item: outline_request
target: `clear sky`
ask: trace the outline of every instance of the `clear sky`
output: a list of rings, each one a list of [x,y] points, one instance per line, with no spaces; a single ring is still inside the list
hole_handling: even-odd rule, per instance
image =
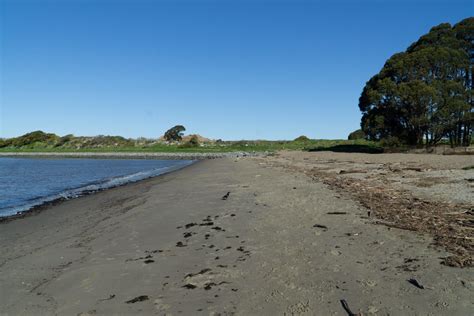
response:
[[[183,124],[189,133],[198,133],[206,137],[228,139],[292,139],[303,134],[313,138],[346,138],[349,132],[359,127],[358,99],[365,82],[382,67],[388,56],[405,49],[433,26],[443,22],[455,23],[474,14],[473,2],[453,0],[349,1],[255,1],[245,0],[183,1],[163,1],[62,0],[50,1],[0,0],[1,67],[0,72],[0,137],[16,136],[38,129],[59,134],[92,135],[120,135],[128,137],[157,137],[174,124]]]

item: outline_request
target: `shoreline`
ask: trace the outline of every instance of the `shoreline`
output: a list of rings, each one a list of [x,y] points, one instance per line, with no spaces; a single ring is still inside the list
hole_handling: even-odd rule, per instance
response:
[[[98,194],[121,187],[124,187],[135,184],[145,181],[162,177],[172,173],[178,172],[195,165],[201,162],[203,160],[193,160],[193,162],[189,164],[176,169],[171,169],[160,174],[155,176],[146,177],[146,178],[135,181],[128,182],[120,184],[105,188],[100,188],[96,190],[90,190],[81,192],[81,194],[77,196],[68,198],[64,197],[61,197],[44,202],[34,206],[26,210],[20,211],[12,215],[0,216],[0,225],[6,223],[16,220],[28,217],[37,215],[41,212],[59,205],[67,201],[76,200],[83,198],[87,196]]]
[[[82,158],[133,159],[158,159],[181,160],[198,160],[224,158],[234,158],[265,155],[267,153],[247,152],[224,152],[222,153],[202,152],[195,153],[189,152],[112,152],[0,152],[0,157],[13,158]]]

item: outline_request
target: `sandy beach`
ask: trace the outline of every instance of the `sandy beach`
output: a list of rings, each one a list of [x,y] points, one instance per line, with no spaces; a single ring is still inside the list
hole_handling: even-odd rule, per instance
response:
[[[422,176],[429,178],[442,177],[463,181],[450,183],[458,194],[442,200],[455,206],[469,207],[471,202],[473,171],[461,169],[474,164],[472,156],[456,158],[430,155],[357,155],[346,156],[333,153],[283,153],[272,157],[222,158],[202,161],[176,172],[61,203],[29,216],[0,224],[0,315],[300,315],[347,315],[341,299],[354,314],[373,315],[469,315],[474,309],[474,279],[471,267],[460,268],[441,264],[442,259],[454,254],[443,244],[436,244],[430,231],[403,230],[404,225],[377,225],[384,213],[367,216],[372,206],[353,191],[350,180],[377,181],[392,188],[428,201],[439,201],[423,187],[406,183],[403,175]],[[471,243],[463,243],[463,254],[472,255]]]

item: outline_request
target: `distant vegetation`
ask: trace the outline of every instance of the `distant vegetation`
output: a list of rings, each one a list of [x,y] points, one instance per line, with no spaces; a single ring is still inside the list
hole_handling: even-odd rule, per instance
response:
[[[296,142],[307,142],[311,140],[306,136],[302,135],[303,136],[300,136],[293,140]]]
[[[176,125],[165,132],[164,137],[165,140],[169,142],[177,142],[182,140],[183,132],[186,130],[184,126],[180,125]]]
[[[200,146],[200,143],[197,135],[192,135],[188,140],[181,145],[180,144],[180,148],[196,148]]]
[[[332,148],[339,145],[350,145],[364,146],[372,148],[378,148],[378,143],[365,140],[355,140],[351,141],[341,140],[316,140],[303,136],[297,138],[293,141],[267,141],[263,140],[249,141],[245,140],[235,141],[210,140],[198,135],[181,136],[182,140],[179,142],[171,142],[167,141],[162,137],[158,139],[147,139],[143,138],[135,139],[128,139],[118,136],[77,137],[78,136],[68,135],[61,137],[57,135],[40,131],[36,131],[22,136],[8,139],[0,139],[0,152],[8,152],[12,151],[17,152],[233,152],[237,151],[254,152],[261,152],[266,151],[271,152],[279,150],[320,150],[323,148]]]
[[[383,140],[386,145],[391,146],[410,145],[414,146],[427,145],[435,145],[441,142],[448,142],[452,146],[470,146],[474,124],[474,98],[473,94],[474,76],[473,62],[474,58],[474,18],[470,17],[453,26],[445,23],[432,28],[428,34],[424,35],[404,52],[393,55],[385,64],[381,71],[370,79],[364,88],[359,101],[359,108],[363,114],[361,126],[368,139],[379,141]]]
[[[0,139],[0,148],[9,149],[51,149],[55,148],[72,149],[92,148],[111,147],[122,147],[133,146],[138,143],[142,140],[132,140],[119,136],[105,136],[101,135],[92,137],[76,137],[70,134],[62,137],[51,133],[45,133],[41,131],[35,131],[18,137],[7,139]]]

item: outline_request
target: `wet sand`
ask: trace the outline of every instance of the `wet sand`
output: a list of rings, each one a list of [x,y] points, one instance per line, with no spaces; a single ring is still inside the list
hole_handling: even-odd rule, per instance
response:
[[[302,173],[285,171],[255,158],[225,158],[203,161],[177,172],[61,203],[31,216],[0,224],[0,315],[123,315],[138,314],[229,315],[348,315],[341,304],[344,299],[353,313],[388,315],[467,315],[473,311],[474,278],[471,269],[442,266],[438,258],[448,255],[442,248],[431,246],[431,238],[416,233],[374,224],[374,218],[367,218],[367,209],[351,198]],[[408,279],[415,279],[418,283],[409,283]]]

